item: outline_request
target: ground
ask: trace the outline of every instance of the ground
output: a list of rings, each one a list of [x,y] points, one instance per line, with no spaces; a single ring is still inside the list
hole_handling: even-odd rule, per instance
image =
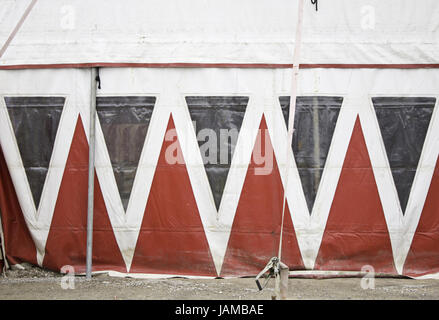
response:
[[[253,278],[219,279],[205,279],[199,280],[178,278],[166,279],[139,279],[111,277],[105,274],[98,275],[89,280],[82,276],[75,277],[75,289],[63,289],[61,285],[62,275],[35,267],[31,267],[25,270],[7,271],[6,276],[0,276],[0,300],[13,299],[107,299],[128,300],[135,299],[208,300],[212,299],[221,300],[261,300],[272,299],[274,280],[270,281],[267,287],[263,291],[259,291]],[[439,300],[439,280],[421,280],[390,278],[375,278],[375,288],[364,290],[361,285],[361,278],[304,279],[290,278],[289,285],[288,298],[294,300],[331,299],[353,299],[357,300],[376,299],[385,300],[406,299]]]

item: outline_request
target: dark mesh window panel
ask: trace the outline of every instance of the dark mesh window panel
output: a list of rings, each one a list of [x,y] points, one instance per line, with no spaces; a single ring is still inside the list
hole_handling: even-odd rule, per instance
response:
[[[129,200],[140,157],[144,144],[154,106],[156,101],[156,97],[128,96],[114,96],[110,97],[97,97],[97,112],[107,147],[116,181],[125,211],[128,205]]]
[[[240,130],[249,98],[242,96],[237,96],[233,97],[227,96],[188,96],[186,100],[189,110],[189,112],[195,127],[197,136],[198,137],[201,130],[206,129],[211,129],[215,133],[217,145],[216,155],[209,154],[211,150],[207,150],[205,155],[202,153],[205,168],[212,191],[216,207],[218,210],[221,201],[235,146],[237,137]],[[208,138],[197,141],[200,147],[205,144]],[[225,137],[226,130],[230,133],[230,137]],[[214,159],[214,161],[209,160]]]
[[[311,96],[307,97],[301,96],[296,98],[296,105],[294,123],[295,130],[293,136],[292,147],[309,211],[311,213],[331,143],[343,99],[342,97]],[[288,122],[290,103],[290,96],[284,96],[279,98],[285,121],[288,127]]]
[[[47,174],[57,132],[63,108],[65,101],[65,97],[5,97],[5,101],[17,142],[22,161],[28,180],[36,208],[38,209],[43,188]]]
[[[411,188],[415,175],[434,107],[435,103],[435,98],[416,97],[377,97],[372,99],[386,151],[395,184],[403,213],[405,212]]]

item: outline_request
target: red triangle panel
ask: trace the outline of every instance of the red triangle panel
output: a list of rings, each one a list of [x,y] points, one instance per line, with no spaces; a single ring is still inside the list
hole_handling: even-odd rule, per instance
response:
[[[77,273],[85,272],[86,255],[87,223],[88,155],[88,145],[82,122],[79,115],[63,176],[46,245],[45,254],[43,265],[47,268],[58,271],[65,265],[72,265]],[[93,233],[93,271],[108,270],[114,270],[126,272],[126,267],[115,238],[105,205],[97,177],[95,176],[95,193]]]
[[[188,174],[182,155],[178,139],[175,134],[174,142],[164,140],[154,176],[143,219],[130,272],[145,273],[210,276],[217,276],[216,272],[197,206]],[[171,164],[166,159],[166,151],[170,151],[178,158],[179,162]],[[167,129],[167,133],[176,129],[171,114]]]
[[[427,196],[419,222],[404,266],[403,274],[411,276],[419,276],[430,273],[439,273],[439,186],[439,161],[437,161],[435,169]]]
[[[389,273],[397,273],[394,267],[392,250],[386,222],[373,171],[359,119],[357,117],[335,194],[315,266],[315,269],[326,270],[340,270],[347,271],[352,270],[359,271],[366,265],[371,265],[376,272]]]
[[[249,165],[233,224],[224,261],[221,272],[221,276],[236,276],[255,275],[259,273],[271,258],[278,255],[283,201],[283,188],[277,164],[268,132],[264,115],[261,122],[251,161]],[[304,268],[289,210],[288,204],[285,211],[282,253],[281,260],[289,266],[290,270]],[[269,169],[262,171],[263,166]],[[258,154],[262,156],[259,160]],[[266,160],[264,165],[264,155]],[[267,166],[270,162],[271,157],[271,164]]]
[[[0,148],[0,208],[1,218],[4,234],[6,255],[9,263],[12,265],[24,262],[27,262],[36,265],[37,263],[36,247],[28,229],[18,200],[12,180],[9,173],[1,146]]]

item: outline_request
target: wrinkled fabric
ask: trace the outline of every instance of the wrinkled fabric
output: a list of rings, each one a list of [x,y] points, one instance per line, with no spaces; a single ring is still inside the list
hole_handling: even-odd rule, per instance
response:
[[[141,153],[145,140],[156,99],[155,97],[141,96],[114,96],[112,97],[97,97],[97,113],[106,143],[116,181],[125,211],[127,208]]]
[[[395,184],[403,213],[405,212],[411,188],[415,175],[429,125],[435,104],[435,98],[417,97],[376,97],[372,99],[377,117]]]
[[[216,157],[214,154],[213,159],[216,159],[216,163],[205,163],[212,155],[207,153],[202,155],[205,164],[205,168],[212,191],[217,210],[220,204],[231,163],[231,161],[236,144],[237,134],[234,138],[220,139],[221,130],[237,130],[234,132],[239,133],[242,123],[249,98],[240,96],[229,97],[227,96],[206,96],[202,97],[188,96],[186,100],[191,117],[196,131],[197,137],[201,130],[206,129],[210,129],[214,131],[217,139],[216,143],[218,148],[215,150],[209,149],[209,152],[216,152]],[[220,150],[227,149],[227,162],[221,160]],[[207,142],[209,138],[198,140],[199,147]]]
[[[15,135],[25,171],[27,176],[32,193],[36,208],[38,208],[49,165],[64,104],[65,97],[5,97],[5,101]]]
[[[294,121],[294,129],[292,147],[302,184],[310,214],[311,214],[317,192],[334,132],[343,99],[342,97],[331,97],[319,96],[309,97],[301,96],[296,98],[296,105]],[[290,103],[290,96],[284,96],[279,98],[285,121],[288,127]]]

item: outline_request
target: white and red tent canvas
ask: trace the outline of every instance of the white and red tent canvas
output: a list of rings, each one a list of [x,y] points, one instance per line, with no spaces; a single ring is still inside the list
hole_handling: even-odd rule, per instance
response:
[[[318,0],[318,12],[310,2],[305,0],[293,147],[289,147],[286,133],[298,7],[298,0],[219,0],[127,0],[0,0],[0,207],[6,256],[11,265],[27,262],[57,271],[70,264],[79,272],[85,271],[89,128],[92,67],[100,67],[101,88],[97,94],[96,164],[93,245],[93,271],[113,270],[126,273],[215,277],[256,275],[278,250],[284,189],[287,201],[281,259],[293,270],[321,270],[358,271],[369,265],[378,273],[414,276],[439,273],[439,120],[437,102],[439,95],[439,3],[434,0]],[[227,141],[226,162],[204,164],[202,135],[205,128],[218,132],[222,129],[236,129],[239,134],[234,142]],[[166,152],[170,150],[179,156],[177,163],[167,161]],[[258,152],[267,162],[254,158]]]

